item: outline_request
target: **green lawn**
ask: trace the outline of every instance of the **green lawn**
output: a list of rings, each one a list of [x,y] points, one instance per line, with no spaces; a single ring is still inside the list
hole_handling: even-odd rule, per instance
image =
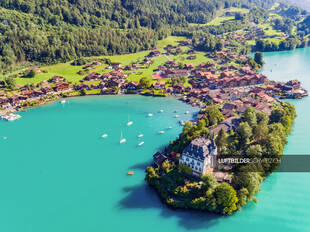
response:
[[[74,84],[78,83],[88,74],[80,75],[77,73],[82,70],[83,66],[72,66],[71,61],[66,63],[62,63],[41,67],[45,72],[38,73],[34,78],[27,78],[17,77],[15,80],[18,85],[35,84],[47,80],[56,75],[65,77],[68,81]],[[142,68],[134,72],[125,72],[132,75],[129,75],[129,79],[138,82],[142,77],[146,77],[152,80],[152,75],[159,65],[163,65],[166,61],[170,60],[165,56],[160,56],[152,59],[153,61],[148,68]],[[110,56],[88,57],[92,60],[103,58],[107,58],[114,62],[118,62],[124,65],[128,65],[133,63],[142,61],[149,51],[144,51],[132,54]],[[193,60],[188,60],[185,58],[189,55],[185,54],[175,56],[173,55],[169,56],[169,58],[177,62],[186,63],[193,63],[195,66],[202,62],[213,61],[203,55],[205,54],[201,52],[196,52],[197,59]],[[159,50],[163,51],[163,48],[169,44],[173,45],[177,45],[179,40],[187,40],[187,37],[180,37],[170,36],[165,39],[158,42],[157,46],[162,48]],[[107,65],[104,64],[97,66],[93,69],[89,70],[89,73],[93,72],[97,72],[101,73],[105,72],[109,72],[112,70],[106,69]],[[185,52],[188,48],[184,47],[183,49]],[[91,84],[90,82],[87,84]]]

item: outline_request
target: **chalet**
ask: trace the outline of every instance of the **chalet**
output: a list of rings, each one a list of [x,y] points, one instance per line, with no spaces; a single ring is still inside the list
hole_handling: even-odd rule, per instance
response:
[[[157,152],[157,153],[153,155],[153,163],[154,165],[159,167],[160,166],[161,166],[164,161],[168,159],[168,157],[164,154],[160,152]]]
[[[95,84],[91,84],[90,89],[98,89],[99,87],[99,86]]]
[[[195,54],[195,50],[191,49],[187,51],[187,54]]]
[[[45,94],[49,94],[54,92],[52,88],[47,87],[43,87],[42,89],[41,87],[41,91]]]
[[[64,81],[64,77],[60,76],[54,76],[47,81],[51,83],[56,83]]]
[[[128,83],[127,83],[125,87],[126,87],[127,90],[138,90],[140,88],[138,83],[133,81],[132,81]]]
[[[160,55],[161,54],[160,51],[154,50],[155,51],[151,51],[148,56],[149,57],[156,57]]]
[[[185,69],[190,70],[195,68],[194,64],[190,63],[186,63],[184,66]]]
[[[91,90],[90,89],[89,85],[82,83],[80,84],[75,86],[75,90],[79,90],[78,91],[83,89],[87,90]]]
[[[2,108],[8,104],[9,103],[9,99],[6,97],[0,97],[0,107]]]
[[[61,91],[65,91],[70,89],[70,87],[69,83],[63,82],[58,82],[60,83],[56,83],[55,87],[55,91],[57,92]]]
[[[235,74],[234,73],[230,71],[225,71],[227,72],[222,72],[220,76],[222,78],[227,78],[225,77],[230,78],[234,77]]]
[[[179,94],[183,93],[184,91],[184,85],[182,84],[177,84],[173,86],[173,92]]]
[[[293,87],[291,88],[293,89],[300,89],[301,87],[301,83],[297,80],[291,80],[287,82],[286,85],[287,86]]]
[[[123,78],[126,77],[126,74],[122,73],[124,72],[118,71],[111,71],[110,73],[111,77]]]
[[[272,106],[269,104],[260,103],[258,104],[257,104],[255,108],[258,110],[267,114],[270,115],[272,111]]]
[[[92,64],[96,66],[98,66],[102,64],[100,61],[94,61]]]
[[[192,169],[193,173],[193,175],[200,176],[206,174],[208,170],[212,169],[214,166],[214,160],[217,155],[217,148],[215,142],[205,138],[201,137],[192,141],[184,150],[180,158],[179,163],[182,164],[186,165]]]
[[[145,61],[143,62],[147,64],[151,63],[152,59],[151,61],[151,58],[146,58],[142,61]]]
[[[193,56],[189,56],[185,59],[190,60],[195,60],[196,58],[196,56],[195,56],[191,55]]]
[[[115,87],[120,88],[122,83],[121,82],[119,79],[115,78],[113,78],[109,79],[106,83],[106,87],[111,88]]]
[[[105,82],[101,81],[98,86],[98,88],[103,89],[105,86]]]
[[[93,72],[92,73],[88,75],[88,76],[83,79],[86,81],[92,81],[99,80],[101,75],[99,73]]]
[[[110,65],[113,69],[117,68],[121,68],[122,67],[121,63],[111,63]]]
[[[29,72],[33,70],[38,73],[41,72],[41,68],[37,66],[32,66],[28,68],[28,72]]]
[[[103,73],[100,77],[100,79],[104,80],[110,78],[111,76],[111,74],[109,73]]]
[[[170,67],[177,67],[178,65],[173,61],[167,61],[165,64],[165,66]]]
[[[165,84],[167,84],[163,81],[155,81],[152,85],[154,89],[165,89]]]
[[[124,69],[125,70],[129,71],[133,70],[133,66],[131,65],[126,65]]]
[[[232,183],[232,177],[226,172],[213,172],[212,174],[216,180],[220,183],[224,182],[231,183]]]

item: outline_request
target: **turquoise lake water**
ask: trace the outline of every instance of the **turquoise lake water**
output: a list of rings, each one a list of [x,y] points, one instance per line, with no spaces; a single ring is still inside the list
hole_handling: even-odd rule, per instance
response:
[[[21,113],[22,118],[12,123],[0,121],[0,232],[61,232],[152,231],[220,231],[250,231],[254,232],[297,231],[303,232],[310,231],[310,173],[275,173],[262,184],[257,204],[251,203],[232,216],[224,217],[196,212],[187,212],[169,209],[161,203],[156,195],[144,182],[144,169],[151,161],[152,155],[180,133],[181,128],[178,124],[178,119],[174,118],[174,110],[179,110],[180,119],[190,119],[197,110],[172,98],[154,98],[138,96],[105,96],[69,99],[64,106],[58,102]],[[266,64],[263,72],[271,79],[280,80],[288,80],[294,78],[301,80],[306,88],[310,91],[310,49],[302,49],[291,52],[269,53],[265,55]],[[308,154],[310,145],[309,141],[310,97],[302,100],[290,101],[296,106],[299,116],[296,121],[293,133],[285,150],[285,154]],[[145,134],[143,147],[136,146],[140,141],[137,137],[141,133]],[[119,144],[121,130],[127,141],[124,145]],[[135,123],[130,127],[126,126],[128,118]],[[126,176],[129,170],[136,172],[133,176]],[[100,139],[101,134],[109,134],[108,138]],[[147,113],[153,113],[154,117],[148,118]],[[156,134],[162,130],[167,133],[160,135]],[[183,113],[188,110],[192,113],[188,115]],[[167,130],[167,126],[173,126],[172,130]],[[160,108],[166,112],[159,113]]]

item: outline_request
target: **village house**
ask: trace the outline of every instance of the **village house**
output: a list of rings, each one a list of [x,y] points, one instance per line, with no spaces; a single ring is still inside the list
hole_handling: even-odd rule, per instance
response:
[[[120,88],[122,84],[122,81],[116,78],[112,78],[107,81],[105,86],[108,88],[112,88],[115,87]]]
[[[193,175],[200,176],[201,176],[207,173],[210,169],[214,168],[214,160],[217,155],[217,148],[215,143],[214,140],[207,139],[202,137],[201,137],[192,141],[184,150],[180,158],[179,163],[182,164],[186,165],[192,169],[193,173]]]
[[[194,64],[190,63],[186,63],[184,66],[185,69],[190,70],[195,68]]]
[[[69,83],[63,82],[58,82],[60,83],[56,83],[55,88],[54,88],[56,92],[57,92],[63,91],[70,90],[70,86]]]
[[[46,94],[50,94],[54,92],[54,90],[52,88],[48,87],[44,87],[40,89],[42,90],[41,91],[45,94],[48,95]]]
[[[84,80],[87,81],[92,81],[99,80],[101,75],[99,73],[93,72],[92,73],[85,77]]]
[[[85,84],[86,83],[82,83],[80,84],[79,84],[75,86],[75,90],[79,91],[80,90],[85,89],[86,90],[90,90],[90,89],[89,85]]]
[[[160,51],[154,50],[155,51],[151,51],[148,56],[149,57],[156,57],[160,55],[161,54]]]
[[[121,63],[111,63],[110,65],[113,69],[120,68],[122,67]]]
[[[33,70],[38,73],[41,72],[41,68],[37,66],[32,66],[28,68],[28,72],[29,72]]]
[[[154,89],[165,89],[165,84],[167,84],[163,81],[155,81],[152,85]]]
[[[125,85],[125,88],[128,90],[136,90],[140,89],[140,87],[138,83],[134,81],[132,81],[128,83]]]
[[[243,120],[239,117],[233,116],[228,118],[219,124],[214,127],[210,129],[210,133],[212,134],[216,137],[219,133],[222,128],[226,134],[233,130],[237,130],[237,129],[242,121]]]
[[[7,97],[1,96],[0,99],[0,107],[2,108],[6,108],[6,107],[9,103],[9,99]]]
[[[154,166],[160,167],[164,161],[168,159],[168,157],[164,154],[160,152],[157,152],[157,153],[153,155],[153,162]]]
[[[112,77],[123,78],[127,77],[127,75],[120,71],[112,71],[109,73],[111,76]]]
[[[189,56],[185,59],[190,60],[195,60],[196,58],[196,56],[195,56],[191,55],[193,56]]]
[[[179,94],[183,93],[185,89],[184,90],[184,85],[182,84],[177,84],[173,86],[173,92],[177,94]]]
[[[54,76],[47,81],[51,83],[56,83],[64,81],[64,77],[60,76]]]

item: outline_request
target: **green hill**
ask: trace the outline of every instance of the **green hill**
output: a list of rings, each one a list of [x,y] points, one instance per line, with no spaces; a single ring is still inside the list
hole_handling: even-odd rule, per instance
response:
[[[273,0],[183,0],[47,0],[1,0],[0,5],[0,69],[5,70],[14,68],[28,62],[49,64],[71,60],[77,57],[89,56],[123,54],[145,50],[155,45],[157,40],[166,37],[176,27],[185,27],[190,23],[203,24],[212,21],[215,17],[218,10],[229,7],[237,7],[250,8],[253,4],[267,8],[272,5]]]

